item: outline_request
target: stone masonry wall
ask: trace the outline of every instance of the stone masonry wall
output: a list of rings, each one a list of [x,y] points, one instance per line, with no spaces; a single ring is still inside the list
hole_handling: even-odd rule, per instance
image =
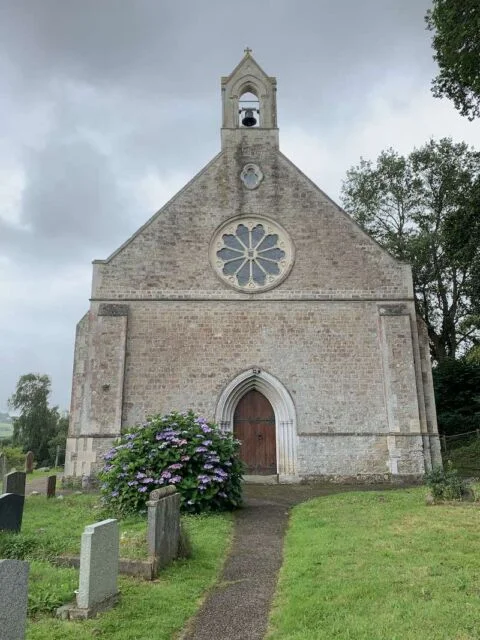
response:
[[[298,297],[305,294],[328,298],[407,298],[412,296],[410,268],[394,260],[359,228],[348,216],[276,150],[264,132],[248,131],[249,141],[239,141],[236,147],[228,147],[218,156],[119,251],[105,262],[97,261],[94,266],[93,298],[100,300],[143,298],[154,299],[174,296],[180,298],[210,296],[242,299],[249,295],[234,291],[217,278],[208,260],[208,248],[214,230],[227,219],[242,214],[270,216],[284,226],[296,246],[296,260],[289,277],[272,291],[256,294],[256,298]],[[244,163],[258,162],[265,177],[259,187],[252,191],[246,190],[238,179]]]
[[[414,323],[413,289],[409,267],[391,258],[279,151],[277,130],[223,130],[223,150],[208,166],[109,259],[95,262],[90,315],[78,327],[72,413],[66,468],[76,474],[94,472],[100,464],[100,457],[122,425],[137,423],[149,413],[191,408],[213,419],[220,394],[237,375],[253,367],[263,369],[284,384],[296,407],[298,475],[368,475],[424,473],[422,434],[427,434],[424,381],[419,380],[419,345],[411,342]],[[209,244],[216,229],[228,219],[242,215],[271,217],[285,228],[295,248],[295,262],[286,280],[270,291],[254,294],[233,290],[216,275],[209,262]],[[257,162],[265,178],[255,190],[245,189],[238,176],[246,162]],[[380,310],[386,305],[394,309],[385,314]]]

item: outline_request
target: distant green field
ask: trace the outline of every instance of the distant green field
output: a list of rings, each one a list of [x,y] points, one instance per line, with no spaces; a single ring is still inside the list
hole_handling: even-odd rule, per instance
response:
[[[10,423],[6,423],[0,422],[0,440],[3,439],[11,437],[13,432],[13,425]]]

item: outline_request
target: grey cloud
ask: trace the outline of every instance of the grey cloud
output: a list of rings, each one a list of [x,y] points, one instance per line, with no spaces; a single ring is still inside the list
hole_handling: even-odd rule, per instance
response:
[[[429,34],[424,30],[423,16],[431,0],[248,0],[236,3],[225,0],[14,0],[0,2],[0,71],[4,91],[0,98],[0,119],[4,125],[0,142],[0,166],[18,166],[26,175],[19,216],[29,231],[0,220],[0,254],[25,267],[25,272],[9,276],[20,292],[29,273],[33,273],[43,294],[45,304],[12,302],[15,313],[24,319],[21,331],[15,323],[1,329],[0,359],[8,365],[0,374],[0,406],[12,391],[18,375],[33,369],[52,374],[58,402],[67,407],[74,325],[87,306],[88,282],[76,282],[67,268],[88,267],[92,258],[105,258],[154,213],[144,207],[138,185],[148,173],[162,177],[172,172],[193,176],[220,148],[220,76],[230,73],[248,44],[265,71],[278,77],[279,124],[284,133],[292,124],[325,140],[343,135],[345,125],[367,109],[366,93],[376,84],[403,73],[417,77],[428,86],[433,69]],[[48,288],[49,276],[66,270],[66,286],[76,292],[57,309],[58,328],[51,334],[40,329],[49,326],[49,312],[56,296]]]

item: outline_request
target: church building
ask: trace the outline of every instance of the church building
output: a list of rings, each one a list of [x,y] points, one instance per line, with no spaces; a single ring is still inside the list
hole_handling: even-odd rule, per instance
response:
[[[187,185],[107,259],[94,261],[90,309],[77,325],[70,424],[65,467],[66,477],[93,476],[103,464],[102,456],[126,426],[144,421],[146,415],[192,409],[241,439],[241,454],[249,474],[282,483],[315,478],[338,481],[402,480],[420,477],[441,460],[426,328],[416,315],[410,266],[391,257],[280,151],[276,104],[276,79],[265,74],[248,50],[233,72],[221,80],[223,115],[220,152]]]

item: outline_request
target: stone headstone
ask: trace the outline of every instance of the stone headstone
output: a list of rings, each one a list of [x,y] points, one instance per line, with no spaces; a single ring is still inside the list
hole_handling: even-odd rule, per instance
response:
[[[0,481],[4,482],[3,481],[4,477],[7,474],[8,470],[8,464],[6,456],[2,451],[0,454]]]
[[[29,566],[27,562],[17,560],[5,559],[0,561],[0,632],[2,640],[24,640],[26,623],[27,609],[28,579]]]
[[[56,491],[56,483],[57,477],[56,475],[52,475],[47,477],[47,498],[51,498],[55,497]]]
[[[34,455],[32,451],[28,451],[25,458],[25,471],[28,475],[28,473],[33,473],[34,465]]]
[[[79,587],[77,594],[77,608],[90,611],[94,614],[98,607],[105,608],[106,604],[116,599],[118,593],[117,584],[119,561],[119,530],[117,520],[113,519],[108,519],[86,527],[82,536],[81,545]]]
[[[153,559],[155,572],[166,565],[178,556],[180,533],[180,495],[174,487],[165,487],[151,492],[147,502],[148,512],[148,520],[147,537],[149,556]]]
[[[4,484],[3,489],[4,493],[13,493],[25,496],[26,475],[25,472],[17,471],[12,471],[4,476]]]
[[[0,496],[0,530],[19,532],[21,529],[25,496],[11,493],[5,493]]]

